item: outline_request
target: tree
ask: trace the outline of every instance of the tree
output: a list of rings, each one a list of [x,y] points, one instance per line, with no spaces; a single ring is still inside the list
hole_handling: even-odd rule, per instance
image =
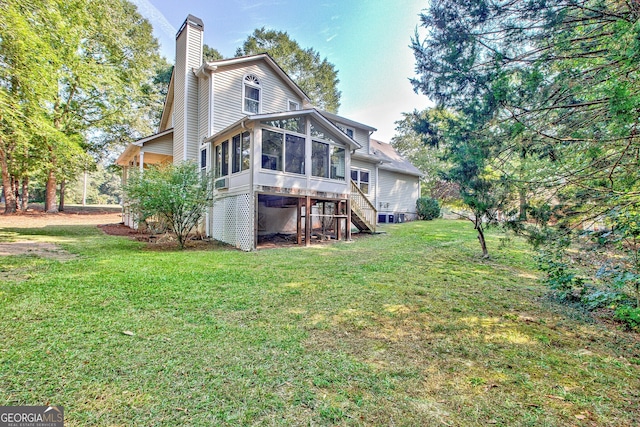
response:
[[[217,50],[216,49],[211,47],[204,43],[203,48],[203,60],[206,62],[210,62],[219,60],[223,59],[223,55]]]
[[[446,171],[449,165],[443,158],[444,148],[442,140],[434,141],[424,140],[429,138],[428,133],[420,130],[420,126],[429,123],[440,122],[443,126],[450,113],[443,109],[429,108],[422,111],[415,110],[411,113],[403,113],[403,119],[396,122],[395,134],[390,143],[402,156],[406,158],[424,174],[421,180],[421,189],[423,194],[441,200],[447,200],[457,196],[457,187],[451,185],[442,179],[442,173]]]
[[[89,155],[100,158],[109,148],[150,133],[155,115],[153,111],[162,100],[153,83],[156,68],[163,62],[158,53],[158,42],[153,38],[151,25],[137,13],[135,6],[125,0],[110,2],[97,2],[86,0],[17,0],[9,2],[0,1],[3,12],[0,16],[0,42],[2,61],[0,87],[4,92],[1,115],[2,126],[0,160],[4,175],[39,176],[46,181],[46,211],[56,212],[56,184],[77,173],[78,164],[86,164]],[[15,159],[21,156],[30,165],[38,164],[37,170],[16,167]],[[13,122],[10,110],[20,120]]]
[[[202,220],[213,199],[213,176],[208,174],[202,174],[195,162],[185,162],[177,165],[170,164],[158,166],[152,166],[141,173],[136,171],[129,177],[124,189],[133,209],[138,212],[140,221],[146,221],[152,218],[162,221],[170,227],[176,235],[180,248],[184,248],[188,236]]]
[[[614,208],[620,194],[640,195],[634,185],[640,160],[635,154],[640,148],[638,129],[640,106],[639,72],[637,65],[640,54],[638,18],[640,9],[636,2],[605,2],[594,0],[547,0],[509,2],[446,0],[432,3],[421,17],[422,25],[429,31],[422,41],[417,33],[413,42],[419,76],[412,80],[416,89],[432,97],[438,104],[463,111],[467,114],[486,117],[486,122],[495,119],[506,132],[494,142],[503,146],[497,151],[511,179],[521,181],[523,190],[549,194],[549,201],[556,203],[561,192],[567,220],[575,224],[595,218]],[[523,163],[537,159],[545,159],[529,170],[541,172],[529,176]]]
[[[417,75],[412,81],[416,90],[433,98],[438,105],[455,110],[472,120],[477,135],[484,135],[482,146],[488,149],[487,165],[500,174],[503,182],[517,193],[520,222],[514,224],[516,229],[527,233],[534,243],[545,245],[539,258],[548,283],[562,290],[561,294],[596,304],[626,300],[619,292],[622,283],[638,292],[638,234],[635,225],[640,204],[638,173],[640,169],[640,67],[640,5],[636,2],[589,0],[476,1],[443,0],[431,3],[420,18],[426,32],[423,36],[416,32],[412,45],[416,58]],[[574,274],[568,266],[580,261],[576,255],[595,243],[603,255],[604,264],[594,267],[592,262],[582,262],[581,270],[598,269],[592,281]],[[588,231],[593,223],[605,224],[607,232]],[[613,272],[608,286],[605,271]],[[524,221],[536,220],[535,226]]]
[[[440,156],[449,164],[439,171],[441,178],[457,187],[461,200],[469,212],[459,211],[454,213],[471,222],[477,232],[483,258],[489,257],[485,236],[486,227],[499,222],[500,216],[508,207],[511,196],[511,187],[502,174],[493,165],[493,150],[491,134],[487,130],[487,125],[481,120],[479,124],[465,115],[428,111],[414,122],[414,128],[422,137],[423,143],[431,148],[438,147],[442,150]]]
[[[262,53],[268,53],[279,65],[307,95],[316,107],[334,113],[339,110],[341,93],[337,88],[339,81],[337,76],[338,72],[332,64],[325,59],[321,59],[320,54],[311,48],[304,49],[285,32],[264,29],[263,27],[254,31],[236,52],[236,56],[252,55]]]

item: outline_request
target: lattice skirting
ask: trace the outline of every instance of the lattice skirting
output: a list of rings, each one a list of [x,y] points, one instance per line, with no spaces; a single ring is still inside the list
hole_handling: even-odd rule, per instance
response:
[[[227,243],[245,251],[250,251],[254,249],[254,198],[252,194],[246,193],[215,200],[213,205],[212,226],[212,237],[217,240]]]

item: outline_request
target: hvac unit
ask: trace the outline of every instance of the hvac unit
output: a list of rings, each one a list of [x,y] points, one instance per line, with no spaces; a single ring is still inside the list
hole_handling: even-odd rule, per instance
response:
[[[387,215],[385,214],[378,214],[378,223],[386,223],[387,221]]]
[[[228,189],[229,186],[228,177],[224,177],[216,180],[214,184],[214,188],[219,190],[222,189]]]

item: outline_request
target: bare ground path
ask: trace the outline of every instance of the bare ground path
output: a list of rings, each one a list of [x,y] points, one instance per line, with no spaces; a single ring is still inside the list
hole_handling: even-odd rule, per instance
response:
[[[61,260],[73,258],[73,257],[54,243],[31,240],[7,241],[2,237],[1,232],[7,229],[32,228],[43,228],[47,226],[90,225],[119,224],[122,220],[119,206],[69,206],[62,212],[51,214],[44,213],[41,205],[34,204],[25,212],[21,212],[14,214],[0,214],[0,252],[0,256],[19,255],[33,255]],[[4,205],[0,203],[0,212],[4,212]]]

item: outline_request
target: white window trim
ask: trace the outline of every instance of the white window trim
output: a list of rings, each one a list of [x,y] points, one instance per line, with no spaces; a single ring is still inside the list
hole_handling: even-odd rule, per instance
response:
[[[263,99],[262,86],[260,80],[255,74],[250,73],[244,75],[242,79],[242,101],[241,99],[242,107],[242,112],[249,115],[261,114],[262,110],[262,97]],[[247,85],[248,86],[255,88],[259,90],[258,109],[257,113],[245,110],[246,90]],[[258,84],[247,81],[247,77],[249,77],[252,76],[257,82]]]
[[[297,101],[292,99],[288,99],[287,102],[287,110],[290,111],[298,111],[302,108],[300,108],[300,103]],[[296,106],[296,108],[295,109],[291,109],[291,104],[295,104]]]
[[[351,167],[351,172],[355,172],[354,171],[358,172],[358,179],[354,180],[356,184],[361,191],[362,191],[361,185],[361,172],[367,172],[369,176],[369,181],[367,182],[368,186],[368,188],[367,192],[363,192],[364,194],[369,195],[371,194],[371,185],[372,171],[364,168]]]
[[[336,127],[337,127],[346,135],[353,139],[355,139],[355,137],[356,133],[354,128],[348,126],[341,123],[336,123]],[[347,132],[350,131],[352,132],[352,136],[349,136]]]

